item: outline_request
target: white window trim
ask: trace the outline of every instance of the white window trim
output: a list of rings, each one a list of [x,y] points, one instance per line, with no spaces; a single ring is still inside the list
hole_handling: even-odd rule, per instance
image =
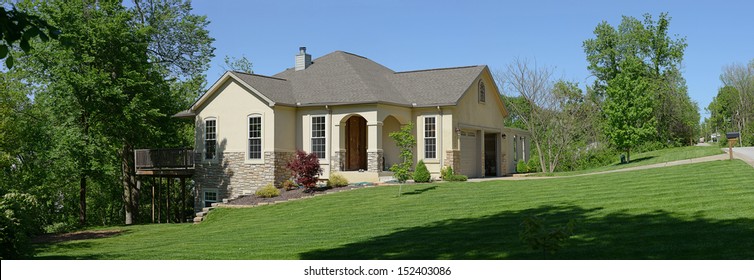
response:
[[[515,134],[513,137],[513,161],[516,162],[517,162],[519,157],[518,156],[518,142],[517,137]]]
[[[259,113],[251,113],[246,116],[245,153],[245,163],[258,164],[263,164],[265,159],[265,153],[264,149],[265,141],[265,119],[263,114]],[[260,158],[256,159],[250,158],[249,142],[250,138],[250,119],[253,117],[260,117],[260,123],[261,127],[260,132],[260,154],[261,152]]]
[[[439,161],[439,156],[438,152],[439,144],[439,135],[437,135],[441,132],[437,130],[439,126],[438,123],[439,116],[435,115],[427,115],[423,117],[422,128],[422,158],[427,160],[424,162],[431,161]],[[434,151],[436,156],[432,158],[426,158],[427,150],[426,139],[428,139],[426,136],[426,126],[428,118],[434,118],[434,128],[435,136],[430,138],[435,138],[435,147]]]
[[[201,136],[202,142],[202,152],[201,157],[203,162],[218,162],[219,155],[218,150],[218,142],[219,135],[218,131],[219,123],[218,118],[213,116],[203,118],[203,125],[204,129]],[[214,156],[211,160],[206,158],[207,150],[206,142],[207,132],[207,128],[206,123],[211,120],[215,120],[215,147]]]
[[[315,115],[309,115],[309,128],[308,132],[309,138],[309,146],[310,152],[314,152],[313,147],[313,126],[314,124],[313,119],[316,117],[320,117],[324,118],[325,128],[324,135],[325,142],[325,146],[324,157],[318,159],[322,162],[329,162],[329,150],[328,146],[330,145],[330,139],[328,139],[329,132],[330,126],[328,118],[326,114],[319,114]]]

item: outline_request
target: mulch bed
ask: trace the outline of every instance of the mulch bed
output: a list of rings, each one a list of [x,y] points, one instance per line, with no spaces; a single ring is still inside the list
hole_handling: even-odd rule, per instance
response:
[[[59,234],[49,234],[37,236],[33,238],[32,243],[48,243],[90,239],[102,238],[115,236],[123,233],[123,230],[89,230],[87,231],[82,231],[69,233]]]
[[[345,187],[335,188],[330,188],[324,187],[318,188],[306,193],[304,188],[300,188],[288,191],[282,189],[280,196],[269,198],[257,197],[256,195],[242,196],[225,203],[228,205],[254,205],[279,202],[306,197],[311,197],[316,195],[360,188],[368,186],[369,185],[350,185]]]

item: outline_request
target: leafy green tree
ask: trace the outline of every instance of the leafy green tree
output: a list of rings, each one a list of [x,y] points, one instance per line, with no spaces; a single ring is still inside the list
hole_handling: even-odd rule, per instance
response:
[[[743,145],[754,145],[754,59],[748,65],[734,64],[725,66],[720,78],[725,86],[734,88],[737,92],[736,98],[733,102],[731,120],[734,129],[741,132],[739,142]]]
[[[625,16],[616,28],[603,21],[594,30],[595,38],[586,40],[583,45],[589,64],[588,68],[596,78],[590,89],[596,97],[604,97],[610,82],[619,75],[622,70],[621,66],[627,59],[637,59],[647,66],[642,70],[651,86],[653,113],[657,122],[655,136],[651,139],[664,145],[691,144],[700,119],[698,105],[692,101],[688,95],[685,79],[681,76],[680,67],[687,44],[685,38],[673,38],[668,34],[669,30],[670,18],[667,13],[661,13],[656,21],[650,14],[645,14],[643,20]]]
[[[738,104],[739,96],[738,92],[733,86],[724,86],[719,89],[717,94],[706,108],[706,110],[711,114],[708,120],[708,124],[712,133],[718,133],[723,134],[729,131],[733,131]]]
[[[630,149],[638,145],[655,132],[656,122],[653,114],[651,88],[651,83],[645,75],[645,65],[637,58],[624,60],[620,65],[621,72],[609,82],[606,93],[607,97],[603,108],[606,119],[606,126],[605,130],[612,143],[619,149],[626,152],[628,161],[630,161]]]
[[[211,39],[206,30],[206,18],[189,14],[191,10],[189,1],[148,1],[149,13],[125,7],[118,1],[50,1],[41,3],[24,3],[32,11],[38,11],[43,18],[63,30],[61,41],[70,42],[66,44],[52,42],[37,45],[37,49],[25,63],[34,82],[43,86],[34,94],[37,105],[56,115],[51,121],[55,155],[71,159],[73,168],[79,187],[79,220],[81,224],[87,224],[87,201],[95,200],[99,212],[124,215],[127,224],[137,222],[141,198],[134,171],[133,150],[137,147],[163,147],[186,146],[191,142],[191,125],[169,117],[186,108],[200,93],[205,80],[203,74],[212,55]],[[114,192],[113,184],[119,181],[122,186],[120,193]],[[88,192],[93,186],[95,193]]]
[[[43,41],[48,41],[50,38],[57,39],[60,31],[46,22],[46,21],[36,16],[17,10],[14,5],[10,10],[6,10],[6,7],[0,6],[0,36],[0,59],[5,59],[5,64],[8,69],[12,69],[15,62],[13,55],[10,50],[14,46],[15,42],[19,42],[19,47],[27,54],[31,49],[31,45],[30,41],[36,37]]]
[[[400,183],[404,183],[411,178],[411,168],[413,161],[413,149],[416,144],[415,138],[413,134],[413,123],[409,123],[405,125],[398,131],[393,132],[389,134],[389,137],[395,141],[400,151],[400,157],[402,161],[394,164],[390,167],[390,171],[394,172],[394,176]]]
[[[224,59],[225,66],[223,67],[225,71],[235,71],[253,74],[253,64],[246,56],[242,56],[238,58],[229,56],[226,55]]]

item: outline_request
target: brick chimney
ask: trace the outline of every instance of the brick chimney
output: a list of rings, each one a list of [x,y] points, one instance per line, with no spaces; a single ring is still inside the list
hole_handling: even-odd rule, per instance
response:
[[[312,64],[311,59],[311,55],[306,53],[306,47],[300,47],[299,50],[299,54],[296,55],[295,60],[295,71],[303,70],[307,68]]]

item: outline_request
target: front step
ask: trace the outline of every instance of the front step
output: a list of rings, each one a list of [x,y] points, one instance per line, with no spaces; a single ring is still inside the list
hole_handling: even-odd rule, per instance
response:
[[[204,209],[203,207],[201,212],[197,212],[195,217],[193,220],[194,224],[197,224],[201,222],[209,213],[215,207],[205,207]]]

